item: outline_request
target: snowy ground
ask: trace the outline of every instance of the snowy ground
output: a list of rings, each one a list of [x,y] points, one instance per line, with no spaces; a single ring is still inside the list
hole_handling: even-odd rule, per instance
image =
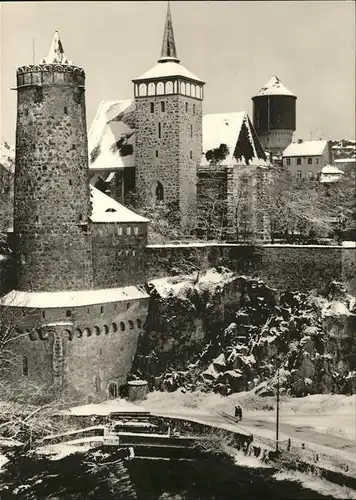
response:
[[[354,396],[335,395],[312,395],[302,398],[282,398],[280,408],[280,440],[285,442],[290,437],[292,442],[292,447],[300,450],[304,442],[306,446],[306,454],[312,457],[314,453],[319,453],[319,460],[328,462],[332,465],[345,464],[354,465],[356,474],[356,424],[355,420],[356,408],[356,402]],[[220,411],[232,415],[235,405],[239,404],[243,410],[243,421],[238,426],[241,430],[249,432],[271,444],[275,439],[275,423],[276,417],[275,410],[268,410],[268,405],[275,407],[275,401],[271,398],[260,398],[249,393],[244,392],[225,397],[219,395],[195,392],[183,394],[180,390],[172,393],[154,392],[149,394],[147,400],[141,403],[146,410],[167,415],[185,416],[216,424],[222,421]]]

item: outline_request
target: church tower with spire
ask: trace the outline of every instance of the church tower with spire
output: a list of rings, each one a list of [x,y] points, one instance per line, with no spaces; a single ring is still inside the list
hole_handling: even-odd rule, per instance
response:
[[[161,54],[160,58],[155,66],[134,80],[134,94],[137,114],[135,147],[136,163],[136,188],[142,203],[163,202],[167,207],[172,206],[179,208],[183,222],[196,201],[196,190],[197,168],[201,160],[202,148],[202,107],[204,82],[179,63],[175,42],[169,1],[168,3]]]
[[[90,221],[90,205],[85,98],[85,74],[83,69],[74,65],[66,58],[60,38],[56,31],[48,56],[38,64],[20,67],[17,71],[17,115],[14,202],[14,232],[18,265],[18,290],[31,292],[87,289],[92,287],[92,271]]]

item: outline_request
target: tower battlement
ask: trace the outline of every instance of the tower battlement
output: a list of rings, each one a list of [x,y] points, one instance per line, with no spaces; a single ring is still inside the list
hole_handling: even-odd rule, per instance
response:
[[[26,86],[63,85],[85,86],[85,73],[83,69],[75,65],[57,64],[39,64],[37,65],[28,65],[17,68],[17,88]]]

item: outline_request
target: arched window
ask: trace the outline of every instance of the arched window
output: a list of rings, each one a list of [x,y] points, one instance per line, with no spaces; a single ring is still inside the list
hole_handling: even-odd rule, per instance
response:
[[[69,342],[70,341],[73,339],[73,332],[70,330],[65,330],[65,334],[67,334]]]
[[[83,335],[81,330],[78,328],[76,330],[75,328],[75,333],[78,338],[82,337],[82,335]]]
[[[155,198],[156,202],[163,202],[164,200],[164,189],[162,184],[158,181],[157,182],[155,186]]]
[[[109,398],[112,399],[114,399],[118,397],[118,387],[116,383],[110,383],[108,389]]]
[[[134,324],[132,320],[130,320],[128,321],[130,329],[134,329]]]
[[[114,333],[116,333],[118,328],[117,329],[117,324],[116,323],[112,323],[112,329]]]
[[[195,85],[192,84],[191,87],[191,97],[195,97],[196,93],[196,89]]]
[[[148,95],[150,96],[155,95],[155,90],[156,92],[155,85],[154,83],[150,83],[148,86]]]
[[[164,93],[164,84],[161,82],[160,81],[157,85],[157,95],[163,95]]]
[[[139,96],[146,96],[147,94],[147,88],[146,84],[142,83],[141,85],[140,83],[139,90]]]
[[[94,332],[96,335],[100,335],[100,328],[97,326],[94,327]]]
[[[141,328],[142,324],[142,321],[139,319],[137,319],[137,324],[138,328]]]
[[[92,335],[92,333],[90,329],[89,328],[86,328],[82,331],[84,332],[82,333],[88,337]]]
[[[201,97],[201,90],[200,86],[197,86],[196,89],[196,97],[200,99]]]
[[[166,82],[166,94],[172,94],[173,92],[173,83],[171,81],[167,81],[169,82]]]
[[[174,93],[177,93],[178,92],[179,84],[177,81],[174,81]]]
[[[180,90],[181,94],[185,95],[186,91],[186,87],[184,82],[181,82],[180,86]]]
[[[186,85],[186,95],[189,96],[191,95],[191,86],[188,82]]]
[[[23,376],[28,376],[28,358],[25,356],[23,356],[22,361],[22,366]]]
[[[96,392],[100,392],[101,390],[101,378],[97,375],[95,378],[95,388]]]
[[[109,329],[108,325],[104,325],[103,330],[105,334],[108,334],[109,333]]]
[[[124,322],[120,322],[120,327],[121,331],[125,331],[125,323]]]

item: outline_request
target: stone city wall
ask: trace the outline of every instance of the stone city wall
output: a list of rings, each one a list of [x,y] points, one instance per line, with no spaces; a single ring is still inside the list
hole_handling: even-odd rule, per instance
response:
[[[146,321],[148,299],[144,299],[93,305],[68,309],[56,308],[41,310],[23,310],[22,325],[18,331],[26,334],[18,340],[14,349],[19,355],[17,369],[10,375],[14,381],[23,376],[38,384],[60,390],[64,390],[66,394],[84,402],[106,399],[109,395],[109,384],[116,384],[116,390],[125,383],[136,351],[138,336]],[[26,363],[27,373],[23,370]]]

